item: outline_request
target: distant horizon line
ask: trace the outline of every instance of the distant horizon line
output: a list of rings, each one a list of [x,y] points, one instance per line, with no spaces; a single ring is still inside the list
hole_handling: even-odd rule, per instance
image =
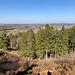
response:
[[[0,23],[0,25],[9,24],[29,24],[27,25],[32,24],[30,25],[35,24],[75,24],[75,23]]]

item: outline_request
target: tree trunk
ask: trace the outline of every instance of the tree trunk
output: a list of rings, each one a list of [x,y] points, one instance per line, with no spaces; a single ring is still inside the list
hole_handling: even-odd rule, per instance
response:
[[[49,58],[51,59],[51,53]]]
[[[55,60],[56,58],[56,42],[55,44]]]
[[[40,58],[39,56],[39,60],[40,62]]]
[[[55,51],[55,60],[56,58],[56,49]]]
[[[10,44],[12,50],[12,40],[11,42],[11,46]]]
[[[47,59],[47,49],[46,51],[46,61]]]

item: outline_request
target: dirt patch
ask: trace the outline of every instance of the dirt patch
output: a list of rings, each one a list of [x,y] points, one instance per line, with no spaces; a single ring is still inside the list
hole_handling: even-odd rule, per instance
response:
[[[6,51],[2,50],[0,50],[0,75],[27,75],[28,73],[27,74],[28,70],[29,70],[33,68],[35,66],[37,66],[32,63],[34,62],[27,61],[23,59],[22,59],[18,56],[12,54]]]

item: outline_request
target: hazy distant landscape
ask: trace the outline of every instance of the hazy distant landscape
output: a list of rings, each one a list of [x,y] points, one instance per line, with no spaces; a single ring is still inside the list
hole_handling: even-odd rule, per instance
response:
[[[3,27],[6,31],[7,29],[8,34],[11,33],[17,32],[16,33],[22,32],[26,32],[30,29],[34,30],[36,32],[39,28],[39,27],[43,28],[45,25],[46,24],[0,24],[0,31],[1,31]],[[72,28],[75,24],[49,24],[51,27],[51,25],[55,27],[53,28],[61,29],[63,25],[65,28]]]

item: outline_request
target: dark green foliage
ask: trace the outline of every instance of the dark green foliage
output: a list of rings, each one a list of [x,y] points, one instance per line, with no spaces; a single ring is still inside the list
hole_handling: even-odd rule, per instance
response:
[[[21,45],[20,46],[22,55],[28,57],[33,57],[33,56],[35,52],[35,47],[36,43],[35,36],[34,32],[32,30],[28,30],[28,32],[22,34],[21,39]]]
[[[60,33],[59,36],[60,43],[61,49],[61,53],[62,55],[68,53],[68,39],[69,41],[68,37],[67,28],[66,30],[63,26],[62,29],[58,32]]]
[[[69,51],[74,51],[75,49],[75,26],[73,26],[73,28],[68,30],[69,38],[69,43],[68,41],[69,45]]]
[[[3,27],[2,32],[0,35],[0,48],[6,50],[8,49],[9,43],[9,38],[6,34],[6,31]]]
[[[74,34],[75,30],[75,27],[74,27],[71,29],[66,29],[65,30],[64,25],[61,30],[54,30],[54,27],[47,24],[45,25],[45,29],[43,29],[39,28],[39,30],[36,34],[36,37],[34,34],[32,30],[30,30],[27,32],[22,34],[22,37],[21,50],[23,54],[24,55],[28,57],[32,57],[34,55],[35,51],[36,53],[39,58],[43,57],[44,53],[45,52],[46,52],[46,56],[47,56],[47,52],[56,57],[57,56],[62,55],[60,56],[67,54],[68,54],[69,50],[73,49],[74,51],[75,45],[75,38],[74,40],[75,36],[75,32]],[[35,44],[36,42],[36,46]]]
[[[69,29],[65,29],[63,25],[61,30],[56,30],[54,27],[47,24],[46,23],[44,30],[43,28],[39,28],[39,29],[35,35],[32,29],[31,31],[31,29],[26,32],[21,33],[14,35],[10,34],[9,37],[6,35],[6,31],[3,27],[2,32],[0,35],[0,48],[7,49],[8,47],[15,50],[15,49],[20,50],[22,55],[26,57],[32,57],[30,58],[34,57],[33,58],[37,57],[41,58],[42,57],[46,54],[47,57],[47,53],[50,53],[50,55],[55,56],[55,57],[64,55],[69,53],[73,51],[75,51],[75,26],[72,27],[74,28]],[[10,43],[10,47],[9,45]]]
[[[44,30],[40,28],[37,34],[36,35],[36,52],[38,57],[42,57],[45,50],[45,46],[44,42],[45,38],[45,34]]]

